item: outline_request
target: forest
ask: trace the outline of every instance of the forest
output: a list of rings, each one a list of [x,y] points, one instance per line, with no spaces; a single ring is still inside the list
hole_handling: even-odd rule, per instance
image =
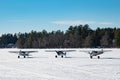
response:
[[[60,30],[48,32],[45,30],[44,30],[40,32],[34,31],[32,30],[31,32],[27,33],[20,33],[10,34],[2,34],[0,38],[0,48],[7,48],[11,45],[18,48],[94,48],[98,47],[109,48],[120,48],[120,28],[99,28],[99,26],[96,30],[92,30],[89,26],[88,24],[84,24],[86,25],[70,26],[65,32]]]

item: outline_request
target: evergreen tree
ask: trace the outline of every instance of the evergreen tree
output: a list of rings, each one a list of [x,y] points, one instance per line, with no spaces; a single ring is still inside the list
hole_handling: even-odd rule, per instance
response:
[[[20,33],[12,35],[14,34],[3,34],[0,38],[0,47],[8,47],[6,46],[12,43],[13,44],[17,44],[15,45],[19,48],[63,48],[61,47],[66,48],[74,48],[91,47],[103,46],[106,47],[111,47],[115,46],[116,47],[120,47],[120,29],[114,28],[104,28],[100,29],[99,27],[95,30],[90,29],[88,24],[84,25],[72,26],[70,26],[66,32],[60,31],[61,30],[55,31],[49,32],[49,33],[45,30],[44,30],[40,32],[32,31],[29,33],[22,33],[22,34]]]
[[[100,41],[102,47],[111,47],[112,45],[112,41],[109,35],[111,35],[107,33],[109,32],[105,32],[105,34],[103,35],[101,40]]]
[[[115,46],[120,48],[120,29],[117,29],[115,33]]]
[[[94,39],[95,37],[93,33],[92,33],[88,35],[85,40],[83,46],[84,44],[84,47],[90,48],[88,47],[92,48],[90,47],[95,47],[94,41],[96,41]]]

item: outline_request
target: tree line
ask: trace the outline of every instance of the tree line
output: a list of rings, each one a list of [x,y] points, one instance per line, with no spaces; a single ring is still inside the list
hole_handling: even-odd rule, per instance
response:
[[[64,32],[60,30],[48,32],[45,30],[44,30],[40,32],[32,31],[29,33],[24,33],[8,34],[3,34],[0,38],[0,47],[3,48],[8,47],[9,44],[13,44],[16,45],[17,48],[92,48],[100,46],[100,47],[111,48],[111,47],[116,48],[120,48],[120,28],[99,28],[99,26],[96,30],[92,30],[87,23],[86,25],[70,26],[66,32]]]

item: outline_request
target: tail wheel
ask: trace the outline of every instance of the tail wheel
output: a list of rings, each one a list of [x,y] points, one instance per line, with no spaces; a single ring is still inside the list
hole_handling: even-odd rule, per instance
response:
[[[90,56],[91,59],[94,57]]]
[[[98,56],[98,59],[100,59],[100,56]]]
[[[57,58],[57,55],[54,57]]]

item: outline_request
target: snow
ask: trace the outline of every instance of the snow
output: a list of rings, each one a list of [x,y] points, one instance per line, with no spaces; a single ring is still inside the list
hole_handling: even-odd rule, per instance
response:
[[[110,52],[105,52],[104,54],[100,55],[101,59],[97,59],[95,56],[94,59],[90,59],[88,54],[78,51],[81,50],[91,50],[89,49],[72,49],[77,51],[74,52],[68,52],[66,58],[55,58],[55,52],[45,52],[46,49],[24,49],[27,50],[36,50],[39,52],[37,53],[32,53],[30,57],[28,58],[22,58],[22,56],[19,60],[17,57],[17,54],[7,52],[10,51],[15,51],[20,49],[0,49],[0,80],[120,80],[120,49],[105,49],[108,50],[113,50]],[[49,50],[48,48],[47,50]],[[54,50],[53,48],[52,50]]]

